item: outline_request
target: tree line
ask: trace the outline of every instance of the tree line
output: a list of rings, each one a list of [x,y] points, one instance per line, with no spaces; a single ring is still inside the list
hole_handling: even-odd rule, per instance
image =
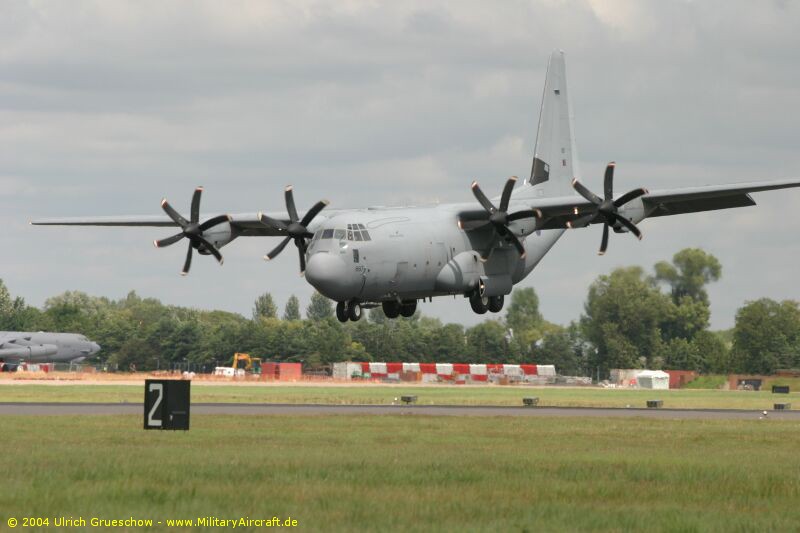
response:
[[[795,300],[779,302],[765,298],[747,303],[737,311],[735,327],[723,332],[709,331],[710,306],[706,286],[720,279],[723,268],[715,257],[700,249],[684,249],[671,259],[657,263],[650,274],[638,266],[619,268],[596,279],[589,288],[582,316],[567,326],[550,323],[540,313],[538,296],[533,288],[514,289],[503,317],[468,327],[417,314],[409,318],[387,319],[380,308],[372,309],[362,321],[342,324],[335,319],[333,303],[318,293],[313,294],[302,318],[300,300],[292,295],[281,312],[269,292],[256,297],[251,316],[221,311],[210,311],[163,304],[157,299],[140,297],[133,291],[119,301],[71,291],[47,299],[42,309],[27,305],[22,297],[13,297],[0,279],[0,330],[78,332],[98,342],[103,347],[95,362],[114,368],[146,370],[184,367],[207,371],[218,365],[229,365],[235,352],[246,352],[265,360],[300,362],[309,370],[324,369],[337,360],[555,364],[560,374],[606,377],[611,368],[642,368],[694,370],[705,373],[772,373],[779,369],[800,367],[800,308]]]

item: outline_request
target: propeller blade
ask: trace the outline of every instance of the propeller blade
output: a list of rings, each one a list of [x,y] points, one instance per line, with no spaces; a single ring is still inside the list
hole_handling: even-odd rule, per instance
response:
[[[222,265],[224,261],[223,257],[219,251],[212,243],[201,236],[197,236],[196,239],[204,245],[207,251],[208,251],[216,258],[220,265]]]
[[[299,255],[300,269],[300,275],[303,276],[306,268],[305,256],[306,248],[304,239],[299,239],[299,243],[296,239],[296,243]]]
[[[190,211],[190,217],[191,223],[196,224],[199,222],[199,211],[201,196],[203,191],[203,187],[199,185],[195,190],[193,194]]]
[[[477,181],[473,181],[471,187],[474,195],[478,201],[485,209],[491,213],[495,213],[496,209],[489,199],[487,198],[478,185]]]
[[[229,215],[218,215],[206,221],[199,225],[199,231],[205,231],[215,226],[226,222],[230,222],[231,219]]]
[[[285,223],[281,221],[260,213],[259,216],[261,223],[269,227],[271,227],[280,231],[287,231],[288,227]]]
[[[289,184],[285,189],[285,200],[288,213],[292,222],[298,222],[298,217],[296,208],[293,196],[293,187]]]
[[[191,244],[189,244],[185,261],[181,275],[186,276],[188,273],[191,265],[193,248]]]
[[[164,198],[161,203],[161,207],[172,220],[177,224],[182,227],[188,226],[190,223],[178,213],[175,209],[171,207],[166,198]]]
[[[271,260],[281,253],[286,246],[290,241],[292,237],[287,237],[281,241],[281,243],[265,256],[264,256],[266,260]]]
[[[642,239],[642,234],[636,225],[623,216],[617,216],[616,219],[640,240]]]
[[[507,221],[510,222],[521,219],[528,218],[533,218],[542,219],[542,213],[538,208],[533,210],[524,210],[516,212],[512,214],[508,215]]]
[[[597,214],[596,212],[579,217],[573,221],[567,221],[567,227],[571,229],[578,228],[582,228],[588,225],[596,218]]]
[[[588,189],[575,178],[572,181],[572,185],[575,190],[582,196],[587,200],[591,202],[596,205],[600,205],[603,201],[600,198]]]
[[[508,238],[518,251],[521,259],[526,257],[526,253],[525,248],[516,236],[510,231],[508,231],[505,238]]]
[[[605,200],[609,200],[613,199],[613,179],[615,167],[615,162],[610,162],[607,166],[605,170],[604,181],[604,192]]]
[[[637,198],[648,193],[648,190],[644,188],[638,188],[630,191],[619,198],[613,202],[616,207],[620,207]]]
[[[505,185],[502,193],[500,202],[499,211],[505,212],[507,211],[512,192],[518,178],[515,176],[511,176],[507,181]]]
[[[154,241],[154,245],[157,247],[166,247],[172,245],[180,240],[184,237],[184,233],[179,233],[164,239]]]
[[[599,248],[598,255],[604,255],[607,249],[609,236],[609,226],[606,222],[603,226],[603,231],[600,249]]]
[[[314,205],[306,214],[300,222],[301,226],[306,226],[315,218],[317,214],[329,204],[329,200],[321,200]]]

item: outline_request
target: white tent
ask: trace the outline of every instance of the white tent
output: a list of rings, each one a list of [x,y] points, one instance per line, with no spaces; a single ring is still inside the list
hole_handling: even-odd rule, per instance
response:
[[[639,388],[648,389],[669,389],[669,374],[659,370],[645,370],[638,373],[636,377],[637,384]]]

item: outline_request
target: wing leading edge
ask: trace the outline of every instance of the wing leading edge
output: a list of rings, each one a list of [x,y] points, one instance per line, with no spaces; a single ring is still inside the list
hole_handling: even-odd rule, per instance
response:
[[[47,218],[30,221],[30,225],[53,226],[89,226],[112,227],[175,227],[179,226],[171,219],[164,215],[135,215],[131,216],[111,216],[56,218]],[[242,213],[230,215],[230,225],[236,232],[238,236],[284,236],[284,234],[271,227],[264,225],[259,218],[261,213]],[[285,212],[262,213],[286,224],[291,223]],[[216,215],[210,215],[207,219],[212,218]],[[305,213],[300,213],[301,217]]]

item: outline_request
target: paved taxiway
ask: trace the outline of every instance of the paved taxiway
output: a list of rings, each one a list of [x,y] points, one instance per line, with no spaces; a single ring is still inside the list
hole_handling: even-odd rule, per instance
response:
[[[286,415],[291,416],[314,415],[411,415],[438,416],[516,416],[539,417],[632,417],[666,419],[758,419],[763,416],[763,412],[754,410],[609,408],[553,407],[464,406],[393,405],[275,404],[232,403],[193,403],[190,411],[196,415]],[[143,405],[136,403],[46,403],[0,403],[0,415],[111,415],[128,414],[143,415]],[[800,411],[768,411],[767,419],[800,421]]]

